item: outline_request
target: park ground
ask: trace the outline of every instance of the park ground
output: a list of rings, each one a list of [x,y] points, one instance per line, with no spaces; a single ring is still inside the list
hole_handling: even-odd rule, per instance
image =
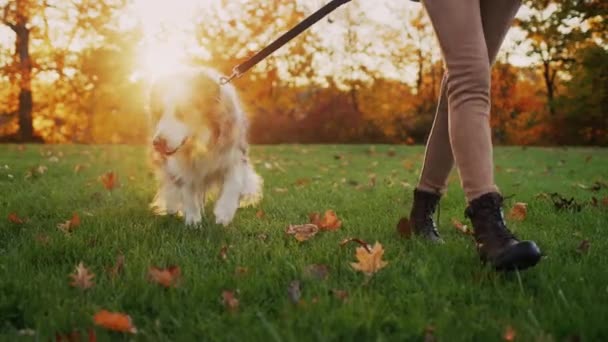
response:
[[[453,219],[468,225],[463,213],[465,204],[456,171],[451,177],[448,194],[442,199],[439,225],[446,244],[438,247],[398,235],[395,223],[408,212],[421,163],[422,146],[317,145],[254,146],[250,154],[265,182],[263,202],[254,207],[241,209],[233,223],[225,228],[214,224],[210,206],[202,228],[189,230],[178,217],[154,217],[147,208],[156,188],[142,146],[2,145],[0,149],[0,341],[47,340],[76,335],[106,340],[321,341],[423,341],[444,340],[599,341],[608,339],[608,253],[608,149],[590,148],[542,148],[498,147],[495,152],[497,182],[506,198],[505,213],[512,230],[522,238],[535,240],[545,254],[537,268],[501,275],[480,264],[471,237],[454,228]],[[342,223],[339,229],[321,232],[302,243],[284,231],[291,224],[307,224],[310,212],[322,212],[333,209]],[[339,244],[348,237],[383,245],[386,265],[370,277],[352,268],[358,243]],[[137,333],[115,332],[97,324],[93,317],[103,310],[129,315]],[[150,279],[150,268],[180,267],[180,278],[164,287]],[[71,275],[80,261],[94,277],[82,288],[72,286]],[[527,203],[525,216],[511,217],[510,210],[517,202]],[[76,212],[81,222],[65,225]]]

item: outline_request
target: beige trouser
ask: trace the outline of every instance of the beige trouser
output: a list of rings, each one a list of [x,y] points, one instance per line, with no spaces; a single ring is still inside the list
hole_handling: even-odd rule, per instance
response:
[[[418,189],[426,191],[443,193],[446,189],[448,177],[455,161],[467,200],[470,201],[486,193],[499,191],[494,182],[494,172],[490,118],[490,70],[506,34],[520,5],[520,0],[422,0],[431,21],[440,45],[447,70],[442,81],[440,96],[435,118],[426,149],[424,163]]]

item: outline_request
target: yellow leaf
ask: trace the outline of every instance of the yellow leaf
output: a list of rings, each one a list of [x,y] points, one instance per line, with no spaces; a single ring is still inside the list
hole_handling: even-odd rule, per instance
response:
[[[518,202],[519,203],[515,203],[511,210],[509,214],[509,218],[513,220],[519,221],[523,221],[526,217],[527,213],[527,205],[526,203]]]
[[[382,245],[378,242],[376,242],[369,252],[366,248],[362,247],[357,247],[356,252],[356,259],[359,261],[355,263],[351,263],[351,266],[356,270],[364,273],[368,276],[371,276],[386,266],[388,262],[382,260],[384,252]]]

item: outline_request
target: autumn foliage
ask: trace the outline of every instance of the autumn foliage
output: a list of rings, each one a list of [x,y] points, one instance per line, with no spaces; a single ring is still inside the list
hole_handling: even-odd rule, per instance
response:
[[[394,2],[388,10],[404,24],[395,26],[373,21],[367,13],[374,4],[351,2],[338,14],[307,31],[235,82],[251,119],[251,140],[255,143],[319,143],[350,142],[424,143],[431,126],[444,70],[432,29],[421,6],[410,2]],[[47,142],[109,143],[144,143],[148,128],[143,110],[146,82],[137,71],[144,58],[139,47],[149,34],[144,27],[123,25],[130,1],[110,0],[83,3],[65,1],[50,5],[45,1],[28,0],[0,1],[4,17],[0,24],[0,47],[0,140],[36,140],[38,136]],[[525,36],[524,44],[508,47],[499,57],[492,74],[492,123],[495,142],[507,144],[583,144],[608,145],[608,105],[605,94],[608,90],[608,53],[606,49],[606,8],[594,0],[585,2],[525,1],[531,15],[516,22],[517,29]],[[311,4],[269,1],[245,2],[236,7],[218,0],[219,6],[208,9],[188,26],[193,36],[193,49],[205,49],[205,54],[188,56],[194,64],[211,66],[226,73],[312,12]],[[509,55],[533,56],[527,66],[513,65]],[[553,10],[550,20],[537,20],[548,10]],[[24,46],[24,29],[29,33],[29,46]],[[333,45],[324,42],[327,35],[336,37]],[[60,25],[42,25],[49,20],[61,21]],[[52,37],[73,37],[68,40]]]

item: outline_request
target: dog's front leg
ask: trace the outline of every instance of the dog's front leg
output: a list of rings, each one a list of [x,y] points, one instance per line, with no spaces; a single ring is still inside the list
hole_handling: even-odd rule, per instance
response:
[[[190,186],[184,186],[182,189],[183,211],[184,211],[185,222],[187,226],[194,226],[200,224],[202,219],[201,212],[200,198],[197,192]]]
[[[221,194],[215,205],[214,212],[217,224],[221,224],[227,226],[233,219],[239,204],[241,190],[242,188],[242,169],[237,167],[236,167],[229,171],[224,180],[222,187]]]

